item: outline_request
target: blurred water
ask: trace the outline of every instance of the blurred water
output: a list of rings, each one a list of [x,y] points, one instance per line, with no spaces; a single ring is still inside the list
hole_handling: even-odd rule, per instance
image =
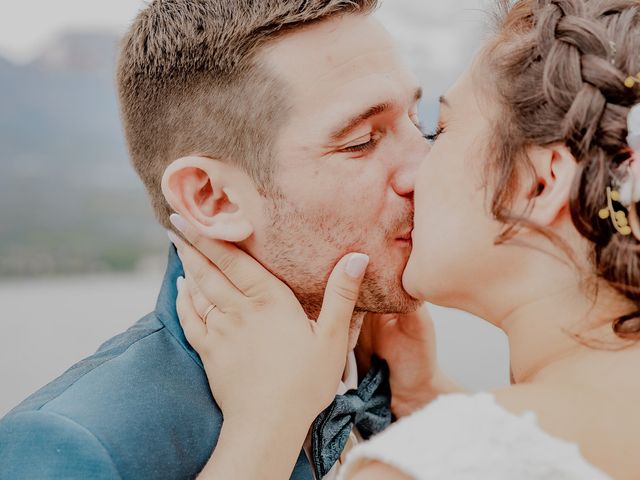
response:
[[[0,303],[3,313],[0,322],[0,416],[38,388],[62,373],[75,362],[94,352],[103,341],[126,329],[138,319],[153,309],[161,280],[161,274],[145,275],[114,275],[90,277],[76,277],[41,280],[0,282]]]
[[[62,373],[75,362],[90,354],[105,340],[127,328],[138,319],[153,309],[163,274],[159,272],[145,275],[117,275],[63,278],[43,280],[0,282],[0,305],[4,311],[0,323],[0,416],[38,388]],[[508,377],[507,346],[502,333],[469,315],[450,310],[434,309],[434,317],[438,333],[439,355],[443,368],[461,383],[472,390],[484,389],[506,384]]]

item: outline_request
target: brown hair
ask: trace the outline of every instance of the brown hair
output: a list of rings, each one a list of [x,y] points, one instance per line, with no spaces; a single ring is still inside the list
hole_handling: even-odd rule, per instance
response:
[[[513,6],[507,0],[499,2],[503,13],[498,32],[483,54],[495,79],[494,88],[500,104],[501,121],[495,123],[495,150],[492,160],[498,186],[492,202],[493,215],[513,227],[513,216],[509,211],[509,205],[524,165],[530,167],[525,151],[530,145],[546,146],[558,143],[566,144],[578,162],[578,171],[574,183],[569,206],[573,222],[580,233],[592,243],[592,261],[596,275],[606,281],[640,308],[640,244],[634,236],[625,237],[617,233],[609,221],[600,219],[599,212],[607,203],[606,188],[612,185],[616,169],[630,157],[627,141],[627,116],[631,107],[640,102],[639,88],[628,89],[624,84],[627,77],[640,71],[640,2],[636,0],[519,0]],[[614,321],[614,330],[621,337],[638,337],[640,333],[640,313],[636,312]]]
[[[148,190],[158,220],[167,227],[171,211],[161,191],[161,178],[168,163],[182,156],[197,154],[223,159],[237,164],[253,178],[261,191],[269,191],[274,166],[270,156],[275,135],[286,119],[287,110],[286,91],[281,81],[259,64],[257,54],[266,42],[285,32],[338,15],[350,13],[369,13],[378,6],[376,0],[153,0],[137,17],[123,41],[117,69],[117,82],[124,128],[133,164]]]

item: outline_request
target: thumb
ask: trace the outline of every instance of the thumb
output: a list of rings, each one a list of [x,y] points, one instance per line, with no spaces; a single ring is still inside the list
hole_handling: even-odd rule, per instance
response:
[[[331,337],[347,332],[359,294],[362,281],[369,262],[369,256],[359,253],[352,253],[342,258],[334,268],[327,285],[321,311],[317,323],[318,328]]]

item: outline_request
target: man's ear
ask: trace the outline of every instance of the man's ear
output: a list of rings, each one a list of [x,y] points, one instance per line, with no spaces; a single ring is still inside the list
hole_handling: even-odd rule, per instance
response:
[[[566,212],[577,168],[576,159],[565,145],[558,144],[547,147],[532,147],[528,153],[534,169],[536,181],[534,187],[529,193],[529,199],[532,203],[529,219],[540,226],[550,226],[554,223]]]
[[[162,191],[172,209],[195,227],[201,235],[210,238],[236,243],[246,240],[253,234],[254,228],[246,214],[242,194],[243,190],[242,177],[233,166],[214,159],[196,156],[177,159],[166,168],[162,181]]]

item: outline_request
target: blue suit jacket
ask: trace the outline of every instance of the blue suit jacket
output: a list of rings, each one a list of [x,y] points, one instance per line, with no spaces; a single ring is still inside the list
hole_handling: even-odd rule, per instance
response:
[[[130,329],[108,341],[92,356],[76,364],[60,377],[31,396],[0,421],[0,480],[39,479],[181,479],[194,478],[206,464],[217,442],[222,423],[222,415],[211,394],[201,360],[185,339],[175,310],[176,280],[184,272],[173,247],[169,255],[169,264],[155,311],[142,319]],[[291,479],[312,480],[312,471],[306,457],[302,451]]]

